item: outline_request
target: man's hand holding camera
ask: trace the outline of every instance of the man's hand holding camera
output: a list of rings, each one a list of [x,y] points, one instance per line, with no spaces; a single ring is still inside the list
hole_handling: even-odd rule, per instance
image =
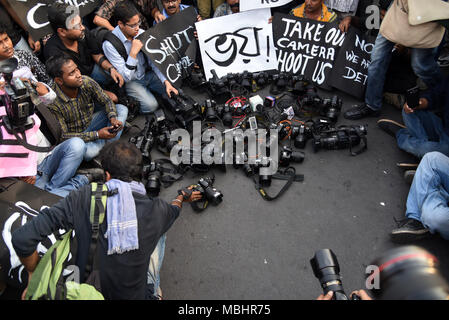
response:
[[[419,100],[419,104],[416,108],[412,108],[406,103],[405,103],[403,108],[405,113],[409,114],[414,112],[416,110],[423,110],[428,108],[428,100],[425,98],[420,98]]]
[[[187,198],[187,195],[188,196],[186,192],[182,191],[182,196],[181,194],[176,197],[172,202],[171,204],[180,207],[178,208],[182,208],[182,203],[185,202],[192,202],[200,200],[202,197],[202,196],[200,191],[195,191],[191,192],[190,197]],[[194,186],[190,186],[186,189],[192,190]]]
[[[363,290],[355,290],[357,291],[353,291],[350,296],[353,297],[351,296],[355,295],[361,299],[359,300],[372,300],[372,298]],[[329,291],[326,295],[322,294],[319,296],[318,296],[316,300],[332,300],[334,294],[333,291]]]

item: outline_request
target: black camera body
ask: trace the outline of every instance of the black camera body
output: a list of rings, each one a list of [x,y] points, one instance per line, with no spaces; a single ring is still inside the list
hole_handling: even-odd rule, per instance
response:
[[[355,146],[359,145],[363,137],[366,136],[367,132],[366,126],[362,125],[354,125],[350,126],[341,126],[337,128],[331,129],[314,134],[313,139],[314,153],[321,149],[334,150],[351,148]]]
[[[342,99],[336,95],[335,94],[332,98],[328,99],[323,99],[322,102],[322,107],[320,113],[323,117],[324,116],[330,120],[334,123],[336,123],[340,114],[342,106]]]
[[[303,96],[307,91],[307,86],[311,83],[302,75],[295,75],[291,77],[290,81],[290,85],[292,93],[299,96]]]
[[[272,77],[272,82],[270,90],[270,94],[271,93],[276,95],[284,91],[286,91],[289,85],[291,80],[291,76],[289,73],[285,72],[280,72],[282,73],[274,74]]]
[[[253,80],[257,86],[257,87],[261,88],[264,87],[269,84],[270,79],[270,75],[267,72],[263,71],[261,72],[253,73],[252,78],[253,76]]]
[[[301,106],[320,110],[322,105],[322,99],[318,96],[316,87],[312,84],[310,84],[306,86],[306,90],[304,96],[302,96],[301,102]]]
[[[305,156],[304,152],[298,151],[293,151],[292,148],[285,146],[284,145],[280,152],[279,161],[279,165],[282,167],[287,167],[289,166],[291,162],[296,163],[302,163],[304,160]]]
[[[11,134],[18,129],[22,131],[26,130],[34,126],[34,122],[31,117],[35,111],[35,107],[32,101],[30,93],[33,89],[28,82],[24,82],[17,78],[13,78],[13,72],[17,69],[18,63],[17,58],[11,58],[0,63],[0,72],[2,72],[5,80],[5,85],[4,87],[5,93],[0,96],[2,104],[6,110],[6,116],[3,117],[3,122],[7,131]]]
[[[292,132],[291,136],[294,141],[294,145],[296,148],[303,149],[305,148],[307,141],[313,137],[313,131],[311,127],[306,125],[307,124],[301,124],[298,126],[296,126],[292,128]]]
[[[198,182],[193,188],[192,191],[199,191],[204,199],[206,200],[213,205],[217,205],[221,203],[223,198],[223,196],[222,192],[218,190],[213,186],[214,182],[214,178],[210,177],[202,177]]]

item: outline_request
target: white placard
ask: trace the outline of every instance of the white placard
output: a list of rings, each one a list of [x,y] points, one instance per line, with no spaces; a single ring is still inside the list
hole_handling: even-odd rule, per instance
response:
[[[196,23],[196,25],[205,75],[208,81],[212,76],[211,70],[214,69],[218,77],[222,77],[228,73],[240,73],[246,70],[250,72],[255,72],[273,69],[277,69],[277,62],[276,53],[274,47],[272,25],[268,23],[271,14],[270,9],[259,9],[201,21]]]
[[[240,12],[257,9],[276,7],[282,6],[291,2],[293,0],[240,0]]]

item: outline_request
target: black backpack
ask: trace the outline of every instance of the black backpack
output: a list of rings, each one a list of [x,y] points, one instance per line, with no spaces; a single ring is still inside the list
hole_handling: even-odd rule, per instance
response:
[[[94,45],[97,52],[102,52],[102,46],[104,42],[105,41],[109,41],[114,47],[120,55],[124,58],[125,62],[127,61],[128,57],[128,55],[126,49],[124,45],[118,37],[114,35],[111,31],[103,27],[98,27],[96,28],[91,30],[91,36],[95,39],[95,43]]]

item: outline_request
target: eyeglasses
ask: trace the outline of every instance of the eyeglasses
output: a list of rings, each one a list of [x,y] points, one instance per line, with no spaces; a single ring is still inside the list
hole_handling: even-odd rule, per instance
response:
[[[79,23],[75,25],[74,25],[69,29],[67,30],[81,30],[83,28],[83,24],[81,22]]]
[[[137,22],[139,23],[133,24],[131,25],[126,23],[125,25],[133,29],[138,28],[142,23],[142,21]]]
[[[162,0],[162,2],[166,4],[173,3],[175,3],[179,1],[177,0]]]

